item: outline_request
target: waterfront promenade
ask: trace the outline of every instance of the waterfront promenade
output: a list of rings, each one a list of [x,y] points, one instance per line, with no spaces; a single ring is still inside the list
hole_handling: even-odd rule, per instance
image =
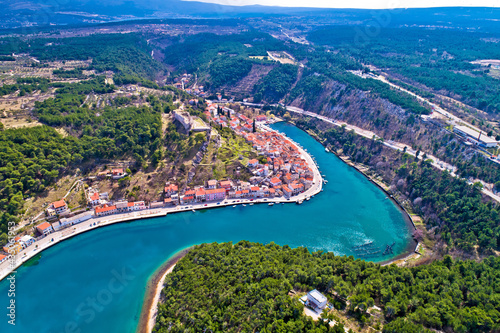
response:
[[[311,156],[297,143],[287,137],[287,139],[296,145],[301,155],[306,161],[313,171],[314,176],[312,186],[304,192],[292,197],[288,199],[283,197],[271,198],[259,198],[227,199],[217,202],[206,202],[168,207],[157,208],[93,218],[84,222],[50,234],[29,246],[18,254],[13,257],[15,261],[13,265],[11,259],[7,260],[0,264],[0,281],[24,263],[40,253],[44,250],[60,242],[93,229],[117,223],[147,218],[160,217],[173,213],[194,211],[202,209],[206,209],[231,206],[244,204],[295,203],[306,199],[321,192],[323,183],[323,179],[318,167]],[[262,129],[268,131],[275,131],[266,126],[261,125]]]

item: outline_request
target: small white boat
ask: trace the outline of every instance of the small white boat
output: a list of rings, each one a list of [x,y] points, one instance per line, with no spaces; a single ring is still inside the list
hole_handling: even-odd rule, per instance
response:
[[[254,204],[255,203],[250,203],[250,206],[253,206]]]
[[[310,199],[310,197],[308,197],[307,196],[306,201],[309,201]]]
[[[246,204],[241,205],[244,207],[246,207]]]
[[[233,205],[233,208],[236,208],[236,205]]]
[[[193,213],[197,211],[193,209],[192,211]]]
[[[329,152],[329,149],[327,148],[325,148],[325,152]]]
[[[270,203],[267,205],[272,206],[274,205],[274,203]]]

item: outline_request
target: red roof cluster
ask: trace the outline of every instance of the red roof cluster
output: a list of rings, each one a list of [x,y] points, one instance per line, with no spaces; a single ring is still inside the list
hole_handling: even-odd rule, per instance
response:
[[[96,207],[95,210],[96,214],[104,212],[113,211],[111,210],[116,210],[116,206],[115,205],[109,206],[110,205],[105,205],[102,207]],[[130,203],[127,204],[130,205]],[[132,204],[133,206],[133,203]]]

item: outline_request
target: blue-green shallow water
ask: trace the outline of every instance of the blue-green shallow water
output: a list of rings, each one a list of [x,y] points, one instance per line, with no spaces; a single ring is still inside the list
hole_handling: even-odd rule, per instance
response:
[[[176,252],[193,244],[216,241],[220,242],[246,240],[267,243],[272,241],[282,245],[287,244],[293,247],[305,246],[312,250],[325,250],[348,255],[354,254],[352,246],[371,241],[381,247],[396,241],[393,257],[403,252],[412,242],[409,229],[403,215],[391,201],[386,199],[384,193],[353,169],[346,165],[333,154],[325,152],[323,147],[304,132],[286,123],[272,125],[298,142],[315,157],[329,182],[322,193],[302,204],[241,206],[175,214],[165,217],[117,224],[80,235],[44,251],[38,264],[18,269],[16,284],[16,327],[7,324],[8,286],[6,279],[0,283],[0,332],[52,333],[67,332],[134,332],[137,325],[147,282],[153,272],[167,259]],[[369,258],[374,261],[388,260],[391,256],[380,256]]]

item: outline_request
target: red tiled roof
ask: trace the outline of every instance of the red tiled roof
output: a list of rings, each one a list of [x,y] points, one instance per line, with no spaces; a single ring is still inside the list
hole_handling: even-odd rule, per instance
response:
[[[52,226],[47,222],[45,222],[37,226],[37,229],[40,231],[42,231]]]
[[[166,191],[164,192],[174,191],[178,191],[178,186],[174,184],[169,184],[171,185],[165,186],[164,190]]]
[[[98,192],[94,192],[90,198],[91,201],[94,201],[99,199],[99,194]]]
[[[52,203],[52,204],[55,209],[60,208],[66,206],[66,204],[63,198],[62,200],[56,201]]]
[[[270,182],[274,184],[280,183],[281,181],[279,178],[275,177],[273,177]]]
[[[229,186],[231,186],[231,181],[227,180],[222,181],[220,182],[220,186],[224,187]]]
[[[114,205],[112,206],[96,207],[95,211],[97,212],[95,213],[108,212],[106,211],[111,211],[116,209],[116,206]]]
[[[225,189],[224,188],[221,188],[217,189],[210,189],[205,191],[206,194],[224,193],[225,193]]]

